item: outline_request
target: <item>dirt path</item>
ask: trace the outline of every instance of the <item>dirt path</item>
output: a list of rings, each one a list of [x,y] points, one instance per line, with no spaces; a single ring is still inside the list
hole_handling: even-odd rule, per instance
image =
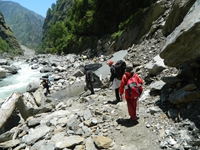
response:
[[[147,128],[148,121],[152,119],[146,116],[148,115],[145,112],[146,108],[144,105],[140,105],[140,112],[138,122],[138,124],[134,125],[126,122],[119,124],[120,130],[118,130],[111,128],[113,130],[111,135],[117,144],[119,144],[120,142],[121,148],[119,146],[119,150],[158,150],[160,149],[158,145],[158,138],[156,134],[155,134]],[[120,119],[128,119],[129,117],[127,108],[126,101],[124,101],[119,103],[116,105],[120,105],[118,110],[117,111],[119,115],[115,118],[116,121]],[[119,117],[119,119],[116,118]]]
[[[149,128],[147,126],[152,123],[153,119],[154,116],[151,115],[146,112],[147,108],[145,104],[146,103],[140,102],[140,110],[139,115],[138,124],[134,125],[130,123],[124,122],[119,122],[119,120],[126,120],[129,118],[126,101],[124,99],[123,101],[116,104],[105,104],[109,101],[112,101],[115,96],[114,95],[114,91],[110,90],[106,92],[106,96],[105,100],[97,101],[100,102],[92,105],[100,107],[100,105],[103,105],[103,107],[107,108],[107,106],[111,107],[113,111],[113,113],[107,115],[112,118],[108,125],[107,132],[108,137],[109,137],[114,140],[115,144],[113,147],[114,150],[160,150],[158,139],[158,135],[155,133]],[[98,93],[100,96],[105,91]]]

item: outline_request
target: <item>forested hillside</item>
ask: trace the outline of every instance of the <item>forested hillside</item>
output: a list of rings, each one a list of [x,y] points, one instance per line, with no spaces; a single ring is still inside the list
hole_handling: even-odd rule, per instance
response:
[[[105,36],[109,37],[113,39],[118,38],[128,27],[130,25],[138,18],[145,8],[151,5],[151,4],[157,0],[145,0],[141,1],[135,0],[125,0],[123,1],[117,0],[63,0],[57,0],[56,5],[52,5],[52,8],[48,10],[44,25],[43,26],[43,35],[42,42],[40,45],[40,50],[37,52],[53,53],[57,53],[59,54],[64,53],[81,52],[89,48],[95,51],[96,46],[98,40]]]
[[[4,58],[7,56],[4,54],[8,54],[8,52],[10,56],[22,55],[23,53],[23,52],[16,38],[10,28],[5,22],[4,18],[1,12],[0,13],[0,56]]]
[[[25,8],[19,4],[14,2],[8,1],[0,1],[0,10],[4,16],[6,22],[14,33],[16,37],[20,44],[24,45],[31,48],[36,48],[40,42],[42,37],[42,27],[44,20],[45,19],[41,16]]]

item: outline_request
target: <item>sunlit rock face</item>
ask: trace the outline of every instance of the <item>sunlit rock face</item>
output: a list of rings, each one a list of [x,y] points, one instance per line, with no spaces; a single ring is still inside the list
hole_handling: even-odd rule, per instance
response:
[[[161,58],[165,59],[164,60],[165,65],[169,66],[174,67],[180,68],[185,65],[199,60],[200,56],[199,46],[200,36],[200,9],[200,1],[196,1],[187,14],[184,19],[182,23],[167,37],[167,41],[160,54]]]

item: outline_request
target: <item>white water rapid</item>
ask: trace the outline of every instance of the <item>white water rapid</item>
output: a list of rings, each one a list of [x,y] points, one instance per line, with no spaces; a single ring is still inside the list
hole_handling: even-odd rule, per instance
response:
[[[30,66],[24,62],[16,62],[12,65],[14,65],[18,68],[22,68],[18,70],[18,74],[11,75],[5,78],[0,81],[0,99],[5,99],[11,95],[13,91],[14,92],[20,92],[22,93],[26,91],[26,88],[29,83],[34,80],[40,82],[39,79],[43,74],[39,72],[40,68],[35,70],[31,69],[31,66]]]

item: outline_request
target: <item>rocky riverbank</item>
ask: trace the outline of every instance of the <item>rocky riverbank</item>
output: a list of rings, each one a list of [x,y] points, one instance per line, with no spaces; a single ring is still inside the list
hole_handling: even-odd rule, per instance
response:
[[[29,58],[25,61],[34,69],[43,66],[40,72],[48,72],[55,79],[50,89],[52,93],[45,98],[42,87],[37,83],[30,83],[27,87],[27,92],[23,94],[13,93],[8,100],[1,105],[1,113],[6,114],[4,120],[5,124],[1,124],[0,147],[3,149],[38,149],[46,149],[50,150],[59,149],[74,149],[78,150],[85,149],[90,150],[101,149],[128,150],[137,149],[189,149],[194,147],[198,148],[198,138],[196,137],[199,133],[198,126],[190,119],[179,116],[180,112],[186,110],[177,108],[170,103],[161,99],[162,94],[165,83],[160,81],[161,77],[178,71],[173,69],[171,70],[164,65],[159,57],[154,57],[155,60],[150,62],[145,65],[137,65],[134,70],[145,80],[144,91],[139,103],[138,118],[138,124],[131,124],[126,121],[129,117],[125,100],[116,104],[112,103],[115,99],[114,92],[111,87],[102,86],[107,82],[108,78],[98,82],[94,95],[89,95],[89,91],[78,91],[76,96],[71,97],[67,95],[66,88],[70,87],[75,90],[84,82],[84,75],[81,70],[84,64],[100,64],[107,61],[111,56],[102,57],[94,63],[93,59],[82,60],[80,56],[71,54],[66,56],[40,55]],[[191,103],[185,107],[187,111],[198,108],[196,104]],[[129,53],[125,58],[128,64],[130,62]],[[149,74],[147,79],[142,75]],[[150,76],[152,73],[157,74],[157,76]],[[8,107],[10,111],[3,112]]]
[[[9,101],[18,101],[15,103],[9,103],[11,108],[12,105],[16,106],[9,109],[13,110],[13,115],[19,122],[13,119],[12,124],[17,125],[12,128],[10,126],[7,122],[4,126],[4,133],[1,134],[1,148],[7,148],[20,149],[24,148],[37,149],[62,149],[66,148],[73,149],[84,149],[84,147],[87,149],[131,149],[136,147],[139,149],[146,149],[150,147],[153,149],[159,149],[158,140],[156,135],[152,134],[149,126],[151,123],[145,125],[145,119],[147,116],[144,112],[144,108],[140,107],[140,115],[139,124],[136,125],[130,124],[125,121],[119,122],[120,119],[129,119],[125,100],[117,104],[112,104],[115,98],[114,93],[111,88],[95,88],[95,95],[88,95],[88,92],[79,93],[79,96],[69,98],[63,97],[59,99],[60,96],[54,97],[64,92],[59,93],[68,86],[72,86],[76,85],[75,83],[83,82],[84,75],[76,68],[81,68],[83,62],[87,64],[94,64],[93,60],[81,60],[78,56],[72,55],[69,57],[62,57],[66,61],[57,61],[61,59],[61,57],[55,56],[51,57],[44,55],[28,59],[27,62],[32,63],[32,66],[39,65],[43,65],[48,62],[48,66],[54,66],[54,81],[50,91],[53,93],[46,97],[44,96],[40,87],[36,87],[35,83],[27,88],[28,91],[22,95],[14,93],[9,99]],[[73,76],[69,72],[65,72],[65,67],[72,69]],[[41,72],[46,69],[46,72],[51,72],[53,68],[41,69]],[[98,61],[103,62],[107,61],[107,57]],[[76,67],[72,66],[76,62],[81,61]],[[57,58],[56,60],[51,63],[47,60],[54,60],[53,57]],[[57,69],[60,65],[64,67],[63,69]],[[17,133],[17,137],[13,139],[14,133]],[[6,106],[6,102],[2,105],[2,109]],[[144,139],[144,138],[148,132],[148,139]],[[63,64],[63,62],[67,63],[70,67]],[[15,108],[20,112],[14,112]],[[66,58],[70,58],[69,63]],[[59,66],[54,63],[59,62]],[[76,57],[74,60],[72,56]],[[149,139],[156,139],[153,141]],[[67,74],[67,77],[63,76]],[[80,76],[74,76],[78,74]]]
[[[50,90],[53,93],[46,97],[43,94],[42,88],[37,84],[31,83],[28,87],[26,93],[22,94],[15,93],[6,101],[1,106],[0,112],[2,117],[1,123],[0,147],[3,149],[9,149],[52,150],[56,149],[93,150],[97,149],[116,150],[144,150],[149,149],[158,150],[163,149],[172,150],[176,149],[181,150],[197,150],[200,146],[200,124],[199,111],[200,107],[199,94],[199,62],[195,59],[200,53],[194,51],[191,55],[182,55],[191,48],[196,49],[197,42],[193,44],[180,43],[180,41],[187,41],[196,38],[187,39],[187,34],[192,35],[198,39],[197,34],[192,34],[188,31],[198,31],[196,20],[188,27],[187,32],[182,27],[174,40],[173,33],[168,39],[162,35],[173,31],[173,27],[170,26],[172,22],[181,22],[192,4],[188,1],[167,1],[163,0],[155,4],[155,8],[159,8],[160,12],[160,17],[155,17],[156,11],[152,11],[152,18],[158,18],[155,20],[147,19],[152,26],[151,30],[141,38],[141,42],[134,44],[127,49],[128,53],[124,58],[127,63],[132,63],[134,67],[134,71],[138,73],[145,81],[143,94],[139,101],[138,124],[133,125],[125,121],[129,118],[125,100],[116,104],[111,103],[115,97],[111,87],[101,86],[95,89],[95,95],[90,95],[83,91],[72,97],[67,97],[65,89],[69,87],[76,89],[83,83],[84,77],[82,70],[83,65],[94,63],[93,59],[87,60],[83,60],[77,55],[72,54],[64,56],[42,55],[31,57],[26,60],[35,70],[39,65],[43,66],[42,72],[53,72],[54,81]],[[166,55],[171,52],[162,53],[162,56],[167,58],[166,62],[171,65],[177,65],[176,68],[166,67],[159,55],[164,48],[174,51],[173,55]],[[97,63],[101,64],[106,62],[111,56],[98,56]],[[175,41],[175,46],[181,45],[181,51],[177,52],[172,48],[174,45],[168,41]],[[107,82],[108,78],[103,80],[99,80],[102,85]],[[187,14],[189,15],[197,16],[196,11]],[[120,43],[126,43],[127,41],[123,39]],[[173,63],[169,63],[172,58]],[[172,36],[173,40],[169,40]],[[175,49],[180,51],[180,48]],[[188,48],[182,48],[183,46]]]

